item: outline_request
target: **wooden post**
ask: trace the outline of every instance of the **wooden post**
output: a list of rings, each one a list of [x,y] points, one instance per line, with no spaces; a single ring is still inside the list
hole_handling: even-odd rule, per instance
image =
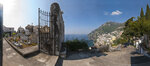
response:
[[[4,65],[3,64],[2,60],[3,62],[3,34],[2,36],[3,32],[3,7],[0,3],[0,66]]]

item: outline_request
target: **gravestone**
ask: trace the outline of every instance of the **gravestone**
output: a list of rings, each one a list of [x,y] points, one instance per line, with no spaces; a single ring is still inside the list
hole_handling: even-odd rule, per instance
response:
[[[24,27],[23,29],[21,26],[20,26],[17,31],[17,35],[19,36],[23,36],[25,33]]]

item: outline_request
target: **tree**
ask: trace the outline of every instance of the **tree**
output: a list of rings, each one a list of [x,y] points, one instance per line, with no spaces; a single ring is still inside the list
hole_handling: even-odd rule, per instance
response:
[[[150,20],[145,20],[143,24],[143,30],[144,32],[142,33],[149,35],[150,35]]]
[[[144,26],[143,23],[145,20],[144,21],[144,16],[142,17],[138,17],[137,21],[136,22],[138,23],[136,27],[139,31],[138,30],[139,35],[138,33],[139,38],[141,36],[143,36],[144,29],[143,26]]]
[[[132,22],[135,17],[132,17],[125,22],[125,26],[127,27],[130,22]]]
[[[148,3],[147,5],[146,12],[145,17],[146,15],[146,20],[150,20],[150,9]]]
[[[134,34],[135,31],[133,30],[134,24],[133,26],[134,22],[133,24],[134,20],[133,22],[134,17],[132,17],[126,21],[125,24],[124,31],[122,36],[125,38],[130,39],[128,38],[134,36],[135,32]]]
[[[140,18],[144,18],[144,12],[142,7],[141,9]]]
[[[145,34],[150,35],[150,9],[148,4],[147,7],[145,15],[144,14],[143,8],[141,8],[140,16],[136,18],[138,19],[134,21],[134,19],[133,21],[134,17],[132,17],[125,22],[125,26],[123,34],[120,36],[127,40],[133,40],[129,38],[138,37],[140,37],[144,35]]]

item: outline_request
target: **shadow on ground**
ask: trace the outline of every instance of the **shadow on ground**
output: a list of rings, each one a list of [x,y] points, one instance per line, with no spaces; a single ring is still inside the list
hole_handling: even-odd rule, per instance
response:
[[[133,56],[131,56],[131,66],[150,66],[150,58],[149,58],[145,56],[140,55],[140,54],[135,51],[136,52],[131,52],[132,55],[135,55]]]
[[[131,52],[132,55],[141,54],[139,53],[135,51]]]
[[[131,66],[150,66],[150,58],[149,58],[145,56],[137,56],[135,57],[131,57]]]
[[[64,60],[76,60],[88,58],[96,56],[97,57],[104,56],[108,55],[107,54],[99,52],[94,52],[88,51],[84,51],[82,52],[70,52],[67,54],[67,58]]]
[[[27,59],[35,56],[39,54],[41,52],[38,50],[24,55],[22,56]]]
[[[63,61],[64,59],[60,57],[59,58],[56,63],[55,66],[63,66]]]
[[[95,52],[87,51],[84,51],[80,52],[68,52],[67,56],[68,57],[64,59],[59,57],[59,58],[55,66],[63,66],[63,60],[77,60],[84,59],[96,56],[97,57],[104,56],[108,55],[107,54],[99,52]]]

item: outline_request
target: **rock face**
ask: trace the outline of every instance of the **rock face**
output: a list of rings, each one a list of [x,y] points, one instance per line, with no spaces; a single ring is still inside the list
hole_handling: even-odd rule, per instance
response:
[[[94,46],[97,46],[95,47],[100,48],[102,46],[110,45],[113,44],[113,41],[120,37],[123,32],[122,28],[123,30],[123,24],[122,23],[108,22],[104,24],[97,29],[93,31],[88,35],[90,39],[94,40],[95,42],[94,41]]]

